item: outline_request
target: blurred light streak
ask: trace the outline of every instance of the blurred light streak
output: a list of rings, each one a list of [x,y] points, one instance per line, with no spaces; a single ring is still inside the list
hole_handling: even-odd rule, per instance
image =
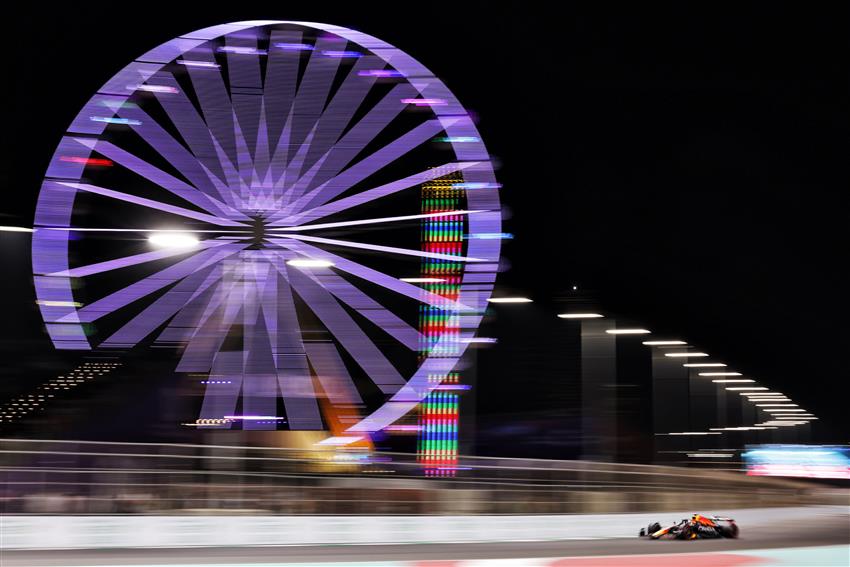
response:
[[[141,121],[137,120],[125,118],[110,117],[96,116],[91,116],[90,119],[91,121],[111,124],[128,125],[141,125]]]
[[[725,389],[731,391],[749,391],[764,390],[768,390],[768,388],[764,387],[729,387]]]
[[[674,353],[665,353],[665,357],[687,358],[688,357],[705,357],[710,356],[706,353],[700,352],[676,352]]]
[[[713,383],[753,383],[756,381],[749,379],[719,379],[715,380],[712,380]]]
[[[657,340],[653,341],[643,341],[642,344],[648,346],[680,346],[687,345],[686,341],[676,340]]]
[[[127,89],[130,90],[135,90],[154,93],[167,94],[176,94],[180,91],[174,87],[163,85],[158,85],[141,84],[133,86],[128,86]]]
[[[333,266],[333,262],[325,260],[317,259],[294,259],[287,261],[287,264],[294,267],[305,268],[325,268]]]
[[[531,303],[533,300],[526,297],[492,297],[487,300],[491,303],[502,304],[527,303]]]
[[[242,46],[222,46],[217,49],[218,53],[219,52],[235,54],[242,55],[266,55],[268,51],[252,47]]]
[[[469,190],[492,189],[498,189],[503,186],[499,183],[477,182],[463,182],[459,183],[454,183],[453,186],[456,189]]]
[[[112,161],[108,159],[96,158],[86,158],[78,156],[61,156],[59,161],[82,164],[88,166],[95,166],[108,167],[113,165]]]
[[[607,334],[618,335],[631,335],[648,334],[652,332],[646,329],[634,328],[623,328],[621,329],[608,329],[605,331]]]
[[[31,233],[35,229],[24,227],[4,226],[0,226],[0,232],[24,232]]]
[[[562,313],[557,315],[557,317],[565,319],[588,319],[601,318],[605,317],[601,314],[595,313],[586,312],[588,313],[580,313]]]
[[[708,376],[706,377],[715,376],[741,376],[742,374],[738,372],[701,372],[697,375],[702,376]]]
[[[80,307],[84,304],[78,302],[70,301],[46,300],[37,300],[36,304],[45,306],[50,307]]]
[[[398,71],[392,70],[380,70],[375,69],[371,70],[360,70],[358,73],[359,76],[369,77],[386,78],[390,78],[403,77],[404,75]]]
[[[355,51],[343,51],[327,50],[323,50],[322,55],[333,58],[358,58],[363,56],[363,54],[359,52]]]
[[[446,101],[442,99],[432,98],[406,98],[401,100],[401,104],[411,104],[417,106],[441,106],[446,104]]]
[[[291,43],[281,42],[279,43],[274,43],[274,47],[290,51],[310,51],[316,49],[313,45],[302,43]]]
[[[165,248],[190,248],[199,245],[199,239],[191,234],[172,232],[156,233],[148,237],[148,242],[153,246]]]
[[[216,69],[220,67],[220,65],[216,63],[207,61],[183,60],[177,60],[176,63],[189,67],[205,68]]]
[[[446,282],[445,278],[423,277],[412,277],[408,278],[399,278],[400,281],[410,283],[437,283]]]
[[[686,363],[682,366],[692,368],[713,367],[726,367],[727,365],[723,363]]]

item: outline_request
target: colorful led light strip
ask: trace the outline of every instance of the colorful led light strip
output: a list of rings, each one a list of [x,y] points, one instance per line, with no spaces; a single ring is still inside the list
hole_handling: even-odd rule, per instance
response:
[[[455,476],[457,468],[459,395],[457,391],[462,389],[459,372],[429,375],[429,382],[437,386],[420,404],[417,456],[426,476]],[[439,281],[425,282],[423,288],[446,299],[446,305],[421,305],[420,310],[420,330],[423,338],[420,350],[423,357],[457,356],[457,341],[442,341],[441,352],[435,350],[443,338],[450,337],[459,338],[459,322],[457,313],[449,308],[449,304],[458,300],[463,264],[444,259],[424,258],[421,267],[421,277]],[[421,238],[422,250],[439,254],[462,256],[463,250],[464,215],[423,218]],[[422,187],[422,212],[426,214],[458,210],[464,193],[456,184],[463,179],[460,174],[451,174],[426,183]]]

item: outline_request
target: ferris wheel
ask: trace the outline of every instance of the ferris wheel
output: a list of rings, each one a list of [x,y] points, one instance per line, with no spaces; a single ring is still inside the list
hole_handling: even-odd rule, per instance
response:
[[[323,429],[318,399],[365,410],[345,426],[348,439],[379,431],[408,413],[440,383],[432,378],[453,370],[477,331],[498,270],[501,220],[498,188],[490,158],[471,117],[439,79],[406,53],[372,36],[333,25],[282,21],[249,21],[215,26],[181,36],[152,49],[116,74],[87,102],[64,135],[50,163],[38,198],[33,239],[34,282],[42,317],[55,348],[76,350],[175,347],[180,358],[175,371],[205,376],[201,427],[232,422],[239,406],[246,428]],[[423,260],[457,267],[457,293],[440,293],[439,278],[415,277]],[[454,321],[452,331],[425,336],[415,321],[421,306],[432,306]],[[425,219],[437,225],[444,219],[458,237],[460,247],[441,247],[437,237],[420,247],[420,223]],[[420,189],[434,183],[457,196],[451,206],[422,208]]]

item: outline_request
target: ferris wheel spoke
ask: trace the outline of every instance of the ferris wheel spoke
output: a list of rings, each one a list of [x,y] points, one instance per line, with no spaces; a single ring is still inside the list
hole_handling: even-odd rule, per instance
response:
[[[106,141],[99,141],[83,138],[74,138],[78,143],[95,151],[120,164],[128,169],[213,215],[220,215],[225,217],[246,220],[250,220],[247,216],[237,210],[161,170],[132,154]]]
[[[291,270],[289,279],[296,292],[333,336],[354,359],[384,394],[392,394],[404,385],[405,381],[396,369],[351,317],[339,304],[328,291],[298,270]]]
[[[312,206],[325,204],[359,182],[363,180],[423,143],[431,139],[438,133],[452,124],[453,120],[442,121],[436,119],[425,122],[344,171],[335,177],[325,182],[317,188],[301,197],[290,206],[285,208],[283,212],[298,212]]]
[[[305,150],[306,154],[297,168],[293,168],[289,176],[297,178],[301,174],[303,167],[312,165],[335,144],[343,130],[348,124],[374,84],[376,77],[366,77],[359,75],[362,71],[379,67],[383,65],[383,61],[379,58],[374,56],[365,56],[358,59],[315,124],[311,131],[314,135],[310,143],[303,144],[299,151]]]
[[[347,41],[341,38],[329,37],[321,37],[316,41],[315,48],[312,52],[303,76],[299,84],[291,109],[290,117],[292,125],[290,142],[290,148],[294,149],[300,145],[321,115],[342,58],[326,56],[326,52],[340,51],[346,46]]]
[[[223,281],[220,295],[208,305],[204,315],[197,325],[196,330],[192,333],[176,368],[176,372],[210,372],[215,360],[226,337],[228,330],[232,327],[241,311],[241,303],[243,295],[243,286],[241,282]]]
[[[165,212],[221,226],[235,226],[242,227],[246,226],[242,222],[198,212],[153,200],[140,197],[93,185],[83,183],[61,182],[57,182],[57,184],[76,189],[127,202]]]
[[[326,216],[344,211],[350,208],[365,204],[378,199],[391,195],[408,188],[415,187],[425,182],[456,172],[481,165],[481,162],[458,162],[439,166],[372,189],[366,190],[351,196],[283,218],[270,224],[274,226],[300,224],[305,221],[313,221]]]
[[[291,45],[300,45],[302,41],[302,33],[298,31],[276,31],[271,32],[270,43],[270,48],[268,57],[264,85],[275,85],[274,89],[266,88],[263,92],[263,99],[266,110],[266,120],[269,148],[277,148],[296,92],[298,75],[301,59],[299,49],[284,49],[280,46]],[[275,166],[280,163],[285,164],[287,158],[286,151],[280,151],[282,159],[279,163],[275,161],[275,152],[272,153],[268,171],[276,179],[279,175],[279,169]]]
[[[226,416],[235,414],[239,395],[243,385],[244,365],[244,356],[242,352],[236,351],[216,352],[211,366],[206,370],[210,372],[210,379],[207,384],[200,412],[200,419],[219,420]],[[228,423],[226,427],[230,428],[233,424]]]
[[[326,152],[324,161],[328,163],[327,167],[323,168],[319,175],[313,178],[312,185],[320,185],[335,175],[353,159],[407,106],[401,100],[415,95],[418,91],[407,82],[396,86],[386,95],[335,144]],[[277,184],[293,186],[298,182],[293,183],[290,178],[278,180]]]
[[[300,331],[293,323],[298,321],[292,290],[288,279],[281,274],[271,273],[265,285],[261,307],[270,339],[278,385],[284,402],[284,407],[291,426],[309,429],[321,429],[322,422],[307,361],[305,348]],[[278,267],[277,271],[282,272],[286,270],[285,264]]]
[[[155,301],[104,341],[101,345],[106,348],[128,348],[137,344],[172,317],[190,301],[194,294],[202,293],[219,279],[220,275],[215,276],[213,267],[209,267],[192,274],[180,281],[170,290]]]
[[[79,309],[75,313],[65,317],[70,322],[92,322],[188,276],[246,248],[250,244],[241,244],[229,243],[221,247],[204,250],[192,256],[124,288]]]
[[[178,171],[182,173],[198,190],[210,196],[214,195],[216,191],[196,157],[151,117],[138,107],[132,107],[118,106],[117,113],[120,117],[130,120],[131,128],[150,146],[174,167]]]
[[[185,304],[157,337],[155,343],[160,344],[185,344],[194,334],[200,326],[217,306],[223,301],[226,286],[221,282],[222,276],[221,264],[216,264],[208,277],[218,279],[215,283],[206,288],[202,293],[194,292]]]
[[[253,191],[255,182],[257,175],[249,146],[236,115],[234,111],[233,123],[234,125],[234,135],[237,154],[237,167],[240,179],[244,188],[249,188]],[[244,197],[250,196],[249,192],[245,191]]]
[[[231,163],[237,163],[233,119],[234,113],[232,104],[220,69],[216,67],[210,68],[186,66],[206,124],[212,134],[214,141],[218,143]],[[215,64],[215,58],[210,46],[199,46],[183,54],[183,59],[189,61],[198,61],[210,64]]]
[[[199,242],[197,248],[168,248],[124,257],[61,271],[48,274],[50,276],[83,277],[132,266],[180,255],[197,253],[199,249],[207,249],[225,245],[233,242],[227,240],[210,239]]]
[[[335,345],[330,342],[312,342],[305,345],[309,361],[315,371],[324,392],[332,404],[339,406],[351,405],[351,406],[363,404],[363,400],[352,379]]]
[[[424,338],[420,332],[374,300],[365,293],[338,275],[330,271],[316,274],[305,272],[314,281],[323,287],[335,297],[359,313],[365,318],[409,349],[415,351],[420,349]]]
[[[289,249],[309,257],[322,258],[333,262],[333,267],[346,272],[364,280],[380,286],[383,288],[405,296],[424,304],[438,307],[442,310],[461,312],[468,312],[471,308],[409,283],[405,282],[376,270],[303,242],[292,240],[288,242],[282,241],[281,245]]]
[[[442,260],[453,262],[485,262],[485,259],[473,258],[458,255],[446,254],[379,245],[374,244],[309,236],[298,234],[280,234],[278,238],[287,238],[336,246],[367,250],[386,253]],[[279,239],[272,238],[268,241],[275,243],[279,243]]]
[[[294,193],[300,190],[302,180],[300,178],[292,187],[285,187],[286,179],[297,178],[297,174],[300,170],[315,132],[313,127],[307,135],[305,140],[287,165],[281,178],[281,184],[283,191],[283,204],[285,205],[292,201]],[[312,175],[306,175],[303,177],[308,177],[312,179]]]
[[[402,222],[411,220],[432,219],[447,217],[465,216],[488,211],[484,210],[453,210],[434,213],[426,213],[422,214],[366,219],[326,223],[302,225],[291,227],[287,227],[276,229],[282,232],[299,232],[332,228],[341,228],[355,226],[396,222]]]
[[[256,143],[260,120],[262,84],[260,57],[257,47],[258,42],[256,36],[225,36],[226,47],[242,50],[242,52],[227,51],[227,56],[229,85],[234,113],[234,124],[238,126],[236,130],[238,143],[240,134],[246,143],[248,152],[247,158],[252,164],[256,157]]]
[[[185,94],[172,74],[161,70],[148,80],[148,83],[169,87],[175,92],[155,92],[154,96],[165,111],[167,116],[202,167],[220,181],[226,180],[218,160],[215,156],[212,133],[192,103]]]

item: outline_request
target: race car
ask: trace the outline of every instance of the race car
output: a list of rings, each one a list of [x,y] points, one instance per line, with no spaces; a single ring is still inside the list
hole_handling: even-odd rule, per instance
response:
[[[655,522],[640,530],[639,537],[647,537],[651,539],[678,539],[682,540],[728,538],[738,538],[739,529],[733,518],[714,516],[707,516],[694,513],[690,519],[684,519],[677,523],[665,528],[661,527],[660,523]]]

